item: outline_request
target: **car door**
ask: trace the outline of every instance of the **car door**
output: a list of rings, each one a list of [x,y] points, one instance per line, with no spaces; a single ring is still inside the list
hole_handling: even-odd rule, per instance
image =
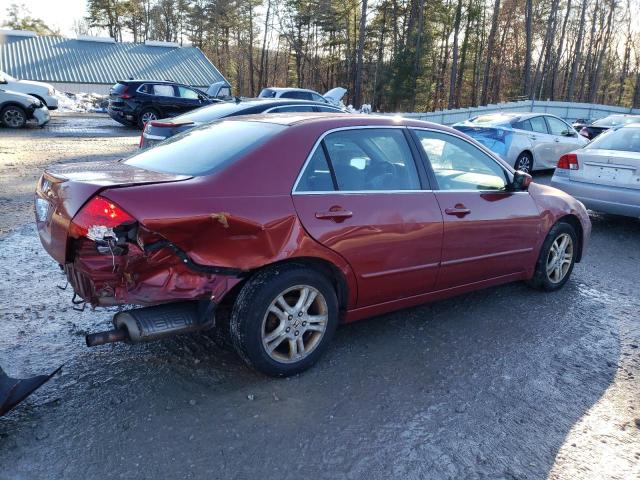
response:
[[[176,99],[177,106],[176,108],[179,113],[184,113],[200,107],[204,105],[203,101],[200,94],[194,90],[190,88],[182,86],[176,86],[178,94],[178,96]]]
[[[514,277],[524,272],[534,264],[537,253],[534,249],[541,223],[539,212],[529,193],[508,191],[507,187],[512,178],[511,173],[498,161],[467,140],[455,135],[430,130],[412,129],[425,161],[434,186],[436,198],[441,209],[444,222],[442,260],[436,288],[440,290],[476,284],[487,280]]]
[[[173,85],[167,84],[152,84],[151,106],[154,107],[159,112],[161,117],[172,117],[180,113],[179,103],[177,99],[177,91]]]
[[[585,144],[576,131],[569,125],[562,120],[552,116],[545,115],[545,119],[547,123],[549,134],[553,136],[554,142],[554,157],[549,168],[555,168],[558,160],[563,154],[569,152],[578,148]]]
[[[405,127],[381,128],[352,127],[329,132],[317,142],[294,187],[293,194],[294,205],[305,228],[314,239],[338,253],[349,262],[357,277],[358,291],[357,307],[363,307],[421,294],[432,290],[435,286],[442,248],[442,215],[433,191],[429,190],[425,170],[415,162],[416,149],[409,144]]]
[[[534,157],[534,163],[533,168],[538,169],[553,168],[557,159],[555,156],[555,144],[554,137],[549,134],[547,124],[543,116],[541,115],[529,118],[532,130],[529,134]]]

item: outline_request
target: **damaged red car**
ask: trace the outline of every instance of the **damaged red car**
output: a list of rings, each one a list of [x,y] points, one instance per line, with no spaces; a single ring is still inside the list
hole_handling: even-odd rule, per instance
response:
[[[414,120],[362,115],[290,114],[231,118],[194,129],[119,162],[89,162],[48,167],[37,185],[35,208],[38,230],[44,248],[63,268],[78,297],[93,306],[136,305],[141,307],[121,311],[113,317],[113,330],[87,335],[89,346],[119,341],[134,342],[157,339],[168,335],[213,328],[227,336],[236,351],[250,365],[267,375],[284,376],[300,372],[313,364],[326,348],[338,324],[521,279],[542,290],[561,289],[584,254],[591,227],[584,205],[561,191],[531,182],[531,176],[513,169],[473,140],[450,128]]]

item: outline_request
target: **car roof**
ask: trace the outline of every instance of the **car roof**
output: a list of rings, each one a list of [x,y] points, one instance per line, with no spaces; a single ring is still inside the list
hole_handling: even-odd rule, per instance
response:
[[[130,79],[126,80],[118,80],[117,83],[124,84],[150,83],[158,84],[162,84],[177,85],[186,86],[190,87],[190,85],[185,84],[168,80],[145,79]]]
[[[239,117],[231,117],[224,120],[241,121],[250,121],[279,124],[286,126],[300,126],[309,124],[320,125],[324,125],[327,129],[347,127],[372,126],[388,127],[407,126],[427,128],[450,132],[459,135],[459,132],[449,127],[434,123],[394,115],[357,114],[345,115],[341,113],[323,112],[297,112],[293,113],[274,113],[247,115]]]
[[[315,91],[310,89],[299,88],[295,87],[266,87],[265,90],[270,90],[275,92],[294,91],[306,92],[317,93],[319,93]]]

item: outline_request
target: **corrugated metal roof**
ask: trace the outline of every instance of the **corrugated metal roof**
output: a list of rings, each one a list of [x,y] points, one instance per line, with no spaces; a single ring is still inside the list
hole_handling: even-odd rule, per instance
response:
[[[133,43],[106,43],[94,41],[88,41],[52,36],[27,37],[8,34],[2,32],[0,36],[0,70],[20,79],[66,83],[80,83],[113,84],[118,80],[137,78],[168,80],[195,86],[207,86],[217,81],[225,80],[223,76],[197,47],[173,47],[155,46]]]

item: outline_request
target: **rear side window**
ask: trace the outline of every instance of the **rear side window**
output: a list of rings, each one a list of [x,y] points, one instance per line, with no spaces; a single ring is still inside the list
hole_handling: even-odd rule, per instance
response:
[[[331,172],[328,161],[324,152],[323,145],[318,145],[296,187],[296,192],[323,192],[335,190]]]
[[[155,84],[157,85],[153,85],[153,94],[157,96],[170,97],[174,97],[175,95],[174,87],[171,85],[161,85]]]
[[[138,89],[138,90],[140,93],[149,94],[153,94],[153,86],[148,84],[142,84]]]
[[[311,188],[310,177],[320,177],[319,172],[325,170],[316,166],[315,162],[321,162],[315,157],[324,146],[329,157],[327,160],[330,172],[334,173],[338,191],[379,191],[402,190],[420,190],[421,186],[413,157],[402,130],[398,129],[354,129],[335,132],[327,135],[318,147],[301,178],[301,183]],[[327,178],[324,174],[323,185],[328,188]]]
[[[532,127],[532,131],[539,133],[548,133],[546,122],[542,116],[537,116],[539,117],[534,117],[530,119],[530,123]]]
[[[128,158],[124,163],[152,171],[195,176],[213,173],[252,151],[286,128],[282,125],[260,122],[231,121],[227,120],[215,124],[189,130],[183,133],[170,138],[151,149],[145,150]]]
[[[513,128],[523,130],[530,131],[534,130],[532,128],[531,122],[528,120],[524,120],[522,121],[516,122],[513,124]]]

